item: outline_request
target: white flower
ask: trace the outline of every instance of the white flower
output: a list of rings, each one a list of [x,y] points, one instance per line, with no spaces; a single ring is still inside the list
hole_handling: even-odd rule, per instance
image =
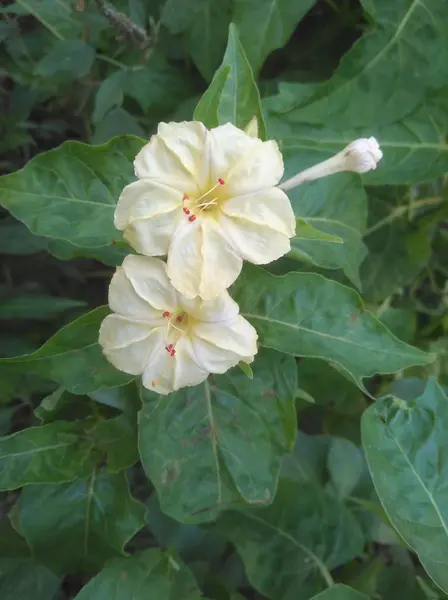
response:
[[[369,138],[361,138],[352,142],[340,152],[332,157],[310,168],[303,171],[280,185],[281,189],[288,190],[294,188],[302,183],[312,181],[336,173],[346,171],[356,172],[361,174],[376,169],[378,163],[381,159],[383,154],[377,141],[373,136]]]
[[[285,193],[276,187],[283,174],[283,159],[275,141],[263,142],[230,124],[208,130],[199,122],[178,123],[160,123],[157,133],[139,153],[134,162],[137,181],[126,186],[121,195],[115,213],[115,225],[137,252],[149,256],[167,256],[167,272],[175,288],[188,298],[199,296],[205,299],[213,298],[231,285],[239,275],[244,260],[257,264],[266,264],[290,251],[290,239],[295,233],[295,218],[289,201]]]
[[[239,313],[239,307],[226,290],[212,300],[188,299],[179,294],[170,283],[166,271],[166,264],[158,259],[141,256],[129,255],[115,272],[109,288],[109,304],[113,313],[105,318],[100,329],[99,341],[108,360],[119,370],[135,375],[142,374],[143,386],[162,394],[166,394],[185,386],[197,385],[206,379],[209,373],[223,373],[241,361],[251,362],[257,351],[257,332]]]

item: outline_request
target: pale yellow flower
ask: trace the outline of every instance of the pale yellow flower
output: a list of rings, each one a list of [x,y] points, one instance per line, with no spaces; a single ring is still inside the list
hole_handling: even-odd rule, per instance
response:
[[[137,252],[149,256],[167,256],[167,272],[175,288],[188,298],[199,296],[205,299],[213,298],[231,285],[239,275],[244,260],[257,264],[266,264],[282,256],[290,250],[290,239],[295,233],[295,217],[286,193],[276,187],[284,172],[282,156],[275,141],[264,142],[229,124],[209,130],[199,122],[178,123],[160,123],[157,133],[136,157],[134,165],[138,180],[126,186],[121,195],[115,213],[115,225]]]
[[[133,375],[142,375],[143,386],[165,395],[182,387],[196,385],[204,381],[210,373],[223,373],[240,362],[251,362],[257,351],[257,332],[239,313],[239,307],[226,290],[211,300],[187,299],[174,289],[166,273],[166,264],[159,259],[133,255],[125,257],[122,267],[117,268],[109,287],[109,304],[113,313],[105,318],[100,329],[99,341],[107,358],[117,369]]]

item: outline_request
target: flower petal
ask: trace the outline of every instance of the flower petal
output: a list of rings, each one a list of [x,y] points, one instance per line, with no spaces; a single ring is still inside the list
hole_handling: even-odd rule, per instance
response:
[[[155,309],[145,300],[137,294],[123,267],[118,267],[111,280],[109,288],[109,306],[114,313],[136,320],[144,321],[156,326],[163,323],[163,319],[161,315],[161,311]]]
[[[174,390],[184,387],[197,385],[207,379],[209,372],[197,363],[196,357],[192,345],[192,340],[188,337],[182,337],[177,343],[175,347],[176,351],[175,358]]]
[[[220,177],[225,180],[226,190],[230,196],[240,195],[275,186],[280,180],[283,175],[284,169],[282,156],[275,141],[264,142],[257,138],[253,138],[229,123],[213,129],[209,132],[209,142],[211,162],[211,180],[215,181]]]
[[[130,255],[125,257],[122,266],[127,276],[138,296],[148,303],[156,310],[174,312],[179,304],[179,300],[178,295],[169,280],[166,271],[166,266],[164,262],[158,259],[144,256]]]
[[[142,382],[144,387],[160,394],[167,394],[174,391],[175,356],[171,356],[165,349],[163,342],[150,356],[142,375]]]
[[[193,224],[186,221],[179,226],[172,240],[168,255],[167,271],[173,286],[187,298],[193,298],[199,295],[202,299],[210,299],[216,296],[232,284],[236,279],[242,268],[242,259],[235,251],[233,246],[229,243],[220,227],[212,217],[200,217]]]
[[[180,191],[159,182],[143,179],[132,183],[126,186],[123,190],[117,204],[114,216],[114,224],[117,229],[122,230],[135,220],[151,218],[182,208],[182,203],[183,195]]]
[[[224,214],[230,217],[237,217],[275,230],[289,237],[295,236],[296,220],[290,201],[288,197],[283,191],[278,188],[272,187],[261,191],[230,198],[221,205],[221,209]]]
[[[223,372],[243,359],[247,362],[251,361],[257,352],[257,333],[253,326],[241,316],[239,315],[229,322],[208,324],[204,323],[197,323],[192,327],[193,341],[193,346],[198,362],[206,369],[213,373]]]
[[[168,185],[177,189],[182,192],[193,193],[198,190],[197,181],[194,173],[190,172],[183,162],[181,157],[173,149],[169,147],[164,139],[161,135],[157,134],[152,136],[148,144],[147,143],[137,155],[134,161],[135,174],[140,179],[150,179]]]
[[[243,259],[256,264],[267,264],[279,258],[290,251],[290,240],[288,236],[273,229],[267,226],[261,225],[245,219],[228,217],[221,213],[219,221],[223,230],[225,230],[230,241],[241,255]]]
[[[99,335],[99,342],[107,359],[118,369],[130,374],[137,375],[142,373],[147,363],[148,358],[152,352],[154,344],[159,344],[158,340],[160,336],[160,328],[153,328],[145,324],[130,321],[129,319],[114,314],[106,316],[101,325]]]
[[[213,299],[207,300],[203,300],[199,297],[193,300],[181,299],[181,304],[185,311],[195,319],[205,323],[217,323],[230,320],[239,314],[239,306],[231,297],[227,291],[225,290]]]
[[[162,138],[166,145],[172,152],[178,156],[182,164],[188,172],[192,175],[199,186],[204,185],[208,174],[208,159],[206,146],[207,130],[205,126],[200,122],[184,122],[177,123],[175,122],[165,123],[160,123],[158,127],[158,135]]]

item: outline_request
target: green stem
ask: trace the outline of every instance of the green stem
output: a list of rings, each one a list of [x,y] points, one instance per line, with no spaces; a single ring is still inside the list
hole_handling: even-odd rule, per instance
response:
[[[409,209],[409,205],[403,205],[397,207],[386,217],[377,222],[364,233],[364,238],[370,235],[384,226],[392,222],[396,219],[402,216],[407,213]],[[426,198],[413,202],[412,206],[413,210],[426,206],[431,206],[442,203],[442,199],[439,197],[432,197]]]

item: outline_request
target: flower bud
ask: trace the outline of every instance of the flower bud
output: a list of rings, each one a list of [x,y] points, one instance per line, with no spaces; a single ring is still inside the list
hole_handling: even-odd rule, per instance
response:
[[[381,159],[383,155],[377,141],[374,137],[367,138],[361,138],[356,140],[351,143],[342,151],[345,159],[345,168],[342,170],[353,171],[359,173],[364,173],[376,169],[377,164]]]
[[[328,159],[303,171],[278,186],[284,190],[291,189],[303,183],[308,182],[340,172],[346,171],[351,172],[364,173],[370,170],[376,169],[377,164],[381,159],[383,155],[377,141],[373,136],[369,138],[361,138],[352,142],[340,152]]]

